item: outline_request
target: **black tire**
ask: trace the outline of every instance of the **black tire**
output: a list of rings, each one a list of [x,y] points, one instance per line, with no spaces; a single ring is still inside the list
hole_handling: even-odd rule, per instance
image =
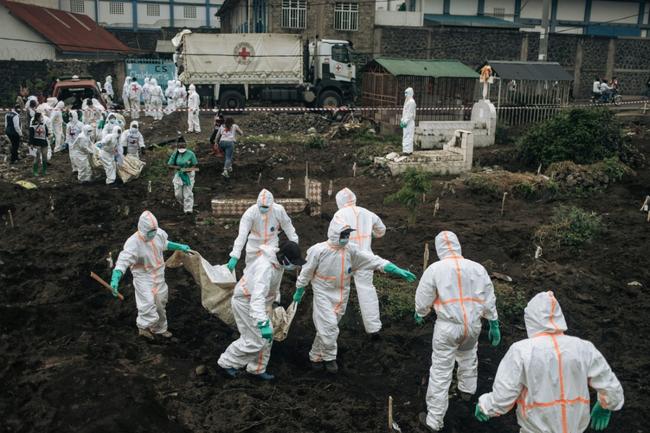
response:
[[[221,110],[224,110],[224,114],[241,112],[245,107],[245,99],[243,95],[239,92],[235,90],[230,90],[222,93],[219,98],[219,106]]]
[[[613,96],[613,102],[615,106],[619,106],[621,104],[622,100],[622,96],[617,94],[618,95]]]
[[[342,106],[342,99],[341,95],[337,92],[332,90],[327,90],[320,93],[318,99],[318,106],[322,108],[338,108]]]

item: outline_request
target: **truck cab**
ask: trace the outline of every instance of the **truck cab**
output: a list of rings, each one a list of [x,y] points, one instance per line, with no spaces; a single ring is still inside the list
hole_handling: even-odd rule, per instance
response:
[[[323,107],[338,107],[346,101],[353,101],[355,94],[356,69],[352,61],[352,50],[348,41],[325,39],[309,43],[309,59],[311,59],[311,65],[308,76],[308,80],[313,87],[313,93],[317,99],[317,105]],[[310,102],[306,96],[306,102]]]

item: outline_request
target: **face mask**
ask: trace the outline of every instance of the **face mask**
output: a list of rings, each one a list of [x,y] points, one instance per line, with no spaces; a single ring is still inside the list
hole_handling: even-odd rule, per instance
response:
[[[342,246],[346,246],[348,244],[349,240],[349,238],[342,238],[344,239],[339,239],[339,245]]]
[[[131,128],[130,128],[132,133],[138,132],[138,128],[133,127]]]
[[[157,229],[153,229],[153,230],[148,231],[145,236],[147,240],[151,241],[152,240],[155,238],[157,231]]]
[[[260,213],[265,214],[269,212],[269,207],[264,207],[260,206],[259,209]]]
[[[284,269],[287,271],[292,271],[296,269],[297,267],[296,265],[292,264],[287,264],[289,265],[283,264]]]
[[[180,148],[179,147],[178,152],[181,154],[185,153],[187,149],[185,148]]]

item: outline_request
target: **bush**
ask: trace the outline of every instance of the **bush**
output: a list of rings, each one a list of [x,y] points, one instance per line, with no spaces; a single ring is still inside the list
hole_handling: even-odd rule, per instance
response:
[[[314,135],[309,137],[308,141],[306,143],[307,147],[313,149],[321,149],[325,147],[325,141],[323,137],[319,135]]]
[[[414,303],[416,286],[410,283],[404,281],[386,277],[382,274],[377,272],[374,277],[374,283],[379,300],[382,317],[386,317],[392,321],[397,321],[411,317],[414,310]]]
[[[422,202],[423,195],[431,192],[432,183],[431,181],[432,177],[431,173],[420,171],[410,167],[405,173],[403,179],[403,183],[401,189],[395,193],[388,196],[384,201],[386,203],[398,202],[407,208],[409,212],[408,224],[411,225],[415,224],[417,212],[418,208]]]
[[[495,199],[501,199],[504,192],[512,193],[513,196],[524,199],[530,199],[551,198],[555,196],[559,189],[557,184],[551,179],[530,173],[515,173],[503,170],[497,170],[484,172],[470,173],[464,176],[463,183],[468,189],[474,193],[491,197]]]
[[[540,227],[536,230],[535,235],[536,240],[542,244],[554,247],[579,247],[593,240],[603,229],[602,218],[593,212],[586,211],[580,208],[573,206],[560,206],[555,210],[551,219],[551,223]]]
[[[528,301],[526,295],[518,288],[511,283],[509,283],[493,280],[494,287],[497,304],[497,309],[501,322],[510,324],[519,322],[523,316],[523,313]]]
[[[634,171],[624,164],[616,157],[607,158],[594,164],[584,165],[576,164],[570,161],[557,162],[550,165],[546,172],[552,179],[561,185],[563,192],[567,192],[573,195],[577,193],[586,195],[604,189],[610,184],[619,181],[626,175],[635,175]]]
[[[522,161],[536,167],[540,162],[545,166],[557,161],[571,161],[581,164],[590,164],[608,157],[616,156],[622,151],[624,138],[622,128],[619,122],[611,111],[605,108],[596,109],[572,109],[564,111],[540,124],[534,126],[517,141],[519,156]]]

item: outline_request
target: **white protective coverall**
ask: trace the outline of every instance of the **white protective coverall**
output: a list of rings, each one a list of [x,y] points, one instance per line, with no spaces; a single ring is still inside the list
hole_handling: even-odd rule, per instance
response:
[[[218,363],[222,368],[241,368],[245,366],[247,371],[252,374],[261,374],[265,372],[269,360],[272,343],[262,338],[260,330],[257,326],[258,322],[264,322],[270,319],[269,313],[279,291],[284,269],[277,259],[278,248],[263,244],[260,248],[260,257],[250,266],[246,268],[243,275],[235,287],[231,301],[232,309],[240,336],[237,340],[233,342],[219,358]]]
[[[455,362],[458,363],[457,377],[459,391],[469,394],[475,394],[477,385],[478,367],[477,347],[482,325],[480,319],[497,320],[496,300],[492,283],[486,270],[482,265],[462,257],[460,244],[456,235],[449,231],[443,231],[436,236],[435,243],[437,254],[440,260],[430,265],[422,275],[415,295],[415,312],[423,318],[430,313],[432,305],[436,312],[437,318],[434,328],[432,346],[432,362],[426,399],[428,411],[426,420],[427,424],[435,430],[442,430],[444,417],[448,407],[448,394]]]
[[[167,87],[165,90],[164,94],[167,101],[167,105],[165,110],[165,114],[171,114],[177,110],[176,101],[174,94],[175,90],[175,81],[169,80],[167,83]]]
[[[122,98],[124,106],[126,112],[130,111],[129,97],[129,93],[131,84],[131,77],[127,76],[125,79],[123,86],[122,93]]]
[[[179,80],[175,80],[174,93],[176,100],[176,105],[180,107],[185,107],[187,103],[188,92],[183,84]]]
[[[338,324],[345,313],[350,291],[350,281],[353,271],[366,270],[382,270],[390,262],[369,252],[361,250],[357,245],[351,242],[344,246],[339,245],[340,232],[352,227],[341,220],[334,218],[330,223],[328,230],[328,240],[314,245],[307,252],[306,264],[302,267],[296,283],[296,288],[305,287],[311,282],[313,293],[313,319],[316,330],[316,335],[309,354],[309,359],[313,362],[334,361],[337,356],[337,340],[339,332]]]
[[[131,119],[138,119],[140,115],[140,101],[142,94],[142,88],[137,81],[132,81],[129,87],[129,93],[128,95],[131,112]]]
[[[261,245],[269,245],[277,248],[280,243],[278,238],[280,229],[282,229],[290,241],[298,243],[299,239],[291,220],[283,206],[274,202],[274,197],[270,191],[264,189],[259,192],[256,204],[250,207],[245,211],[240,220],[238,235],[229,256],[239,259],[245,243],[246,243],[246,254],[245,261],[246,267],[250,266],[261,254],[260,249]],[[270,210],[266,213],[260,213],[259,206],[268,206]]]
[[[152,117],[156,120],[161,120],[163,117],[163,105],[162,107],[164,97],[163,92],[161,88],[158,84],[156,79],[152,78],[150,82],[150,108]]]
[[[114,99],[114,92],[112,84],[112,78],[110,75],[105,77],[104,88],[106,95],[109,99],[109,109],[110,107],[110,103],[112,103]]]
[[[138,122],[134,120],[130,124],[130,128],[122,133],[120,140],[120,145],[122,148],[127,147],[127,155],[132,155],[139,159],[140,150],[145,148],[144,139],[138,128]]]
[[[150,80],[149,76],[144,78],[144,83],[142,87],[142,95],[144,103],[144,110],[145,116],[151,116],[151,110],[150,103],[151,99],[150,94]]]
[[[78,180],[81,182],[87,182],[92,180],[92,170],[89,159],[92,155],[93,151],[92,133],[93,134],[93,125],[84,125],[81,133],[76,136],[76,138],[69,143],[69,154],[73,169],[77,174]]]
[[[381,219],[374,213],[362,207],[356,206],[356,196],[351,190],[345,188],[336,193],[336,202],[339,209],[332,218],[341,220],[357,231],[351,232],[350,242],[354,243],[363,251],[372,253],[371,244],[373,238],[380,238],[384,236],[386,228]],[[366,333],[377,333],[381,328],[381,324],[378,298],[373,282],[373,270],[357,270],[353,275],[361,313]]]
[[[62,150],[64,141],[63,118],[62,116],[65,105],[63,101],[56,102],[57,103],[52,111],[50,119],[51,121],[54,136],[55,140],[54,152],[58,152]]]
[[[483,413],[491,417],[503,415],[517,404],[517,417],[521,433],[582,433],[588,428],[590,420],[590,387],[597,391],[597,400],[604,409],[615,411],[622,408],[624,401],[622,386],[603,356],[591,342],[563,334],[568,329],[560,306],[552,291],[538,293],[531,299],[524,311],[524,316],[528,338],[513,344],[501,361],[493,385],[493,391],[480,396],[478,405]]]
[[[112,128],[112,132],[106,135],[98,144],[100,148],[99,157],[101,163],[106,173],[106,184],[111,184],[115,182],[117,173],[117,165],[116,160],[121,156],[122,150],[119,141],[121,133],[121,128],[117,126]]]
[[[402,151],[409,154],[413,152],[413,145],[415,126],[416,105],[413,89],[409,87],[405,91],[405,100],[401,119],[401,123],[406,125],[403,129]]]
[[[189,88],[189,92],[187,100],[188,116],[188,132],[194,132],[199,133],[201,132],[200,125],[199,116],[200,98],[193,84],[190,84]]]
[[[70,120],[66,126],[65,142],[69,147],[74,141],[82,131],[83,123],[78,120],[78,114],[77,110],[72,110],[70,113]]]
[[[138,328],[148,330],[155,334],[161,334],[167,331],[167,318],[165,309],[168,297],[168,287],[165,281],[165,261],[163,255],[163,251],[167,250],[168,236],[166,232],[159,228],[156,218],[150,211],[144,211],[139,218],[137,232],[130,236],[125,243],[114,268],[125,274],[127,268],[131,269],[138,313],[136,323]],[[146,239],[146,232],[157,228],[156,236],[150,241]]]

